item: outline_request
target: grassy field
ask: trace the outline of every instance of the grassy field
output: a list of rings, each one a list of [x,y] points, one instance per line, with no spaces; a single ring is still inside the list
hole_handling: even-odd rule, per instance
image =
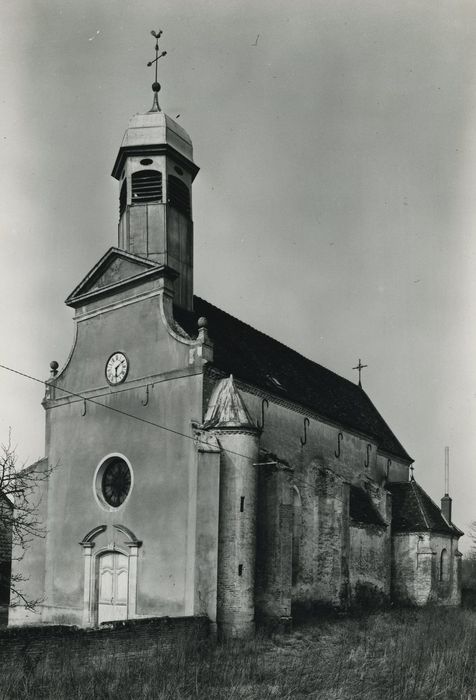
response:
[[[83,664],[69,662],[66,648],[59,668],[52,672],[41,664],[27,672],[0,670],[0,699],[16,700],[20,698],[83,699],[183,699],[188,698],[219,699],[316,698],[327,700],[453,700],[476,700],[476,610],[434,608],[422,610],[399,610],[375,613],[367,617],[318,620],[302,625],[289,636],[260,637],[248,642],[237,641],[215,646],[210,643],[191,644],[186,648],[162,656],[128,659],[105,657]]]

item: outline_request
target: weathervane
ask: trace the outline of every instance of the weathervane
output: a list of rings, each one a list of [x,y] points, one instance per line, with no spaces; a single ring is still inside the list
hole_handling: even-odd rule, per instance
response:
[[[359,372],[359,387],[362,387],[361,378],[361,373],[362,369],[368,367],[368,365],[364,365],[361,363],[361,359],[359,357],[359,361],[357,366],[352,368],[355,370],[358,370]]]
[[[158,92],[160,91],[161,87],[158,82],[157,73],[157,69],[158,61],[161,57],[165,56],[167,52],[163,50],[159,55],[159,39],[163,33],[162,30],[156,31],[152,30],[151,33],[156,39],[155,49],[156,55],[155,59],[147,63],[147,66],[150,67],[155,63],[155,80],[152,85],[152,89],[154,93],[154,97],[153,104],[151,111],[161,111],[158,100]]]

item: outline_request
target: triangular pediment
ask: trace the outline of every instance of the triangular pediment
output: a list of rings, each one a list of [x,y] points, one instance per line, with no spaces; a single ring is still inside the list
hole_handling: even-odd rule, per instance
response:
[[[66,300],[67,305],[74,306],[81,301],[97,294],[105,293],[109,290],[113,290],[127,283],[141,278],[146,275],[162,269],[163,266],[155,262],[113,247],[109,249],[106,253],[83,279]]]

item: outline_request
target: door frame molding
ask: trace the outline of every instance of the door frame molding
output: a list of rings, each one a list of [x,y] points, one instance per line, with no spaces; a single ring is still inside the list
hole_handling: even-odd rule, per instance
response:
[[[113,542],[100,547],[93,553],[96,538],[107,530],[107,525],[99,525],[88,532],[80,543],[83,549],[84,568],[83,605],[83,614],[82,623],[84,627],[91,627],[97,625],[98,603],[97,577],[98,567],[98,557],[107,552],[118,552],[128,557],[128,588],[127,619],[137,618],[137,587],[138,551],[142,544],[131,530],[125,526],[118,524],[112,527],[119,532],[126,535],[128,539],[124,543],[125,547],[117,545]]]

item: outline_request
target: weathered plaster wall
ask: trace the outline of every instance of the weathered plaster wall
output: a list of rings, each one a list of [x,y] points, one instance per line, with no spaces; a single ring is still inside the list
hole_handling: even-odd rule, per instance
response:
[[[431,591],[431,581],[433,566],[433,553],[430,546],[429,533],[399,533],[392,536],[392,597],[398,602],[422,605],[428,602]]]
[[[388,456],[379,453],[377,444],[366,436],[361,436],[308,415],[310,421],[304,446],[304,414],[291,405],[268,396],[269,406],[264,408],[264,427],[260,440],[260,448],[265,455],[267,451],[289,464],[294,470],[293,482],[299,490],[302,501],[302,532],[299,550],[299,571],[292,590],[293,603],[300,605],[327,604],[339,606],[347,606],[349,594],[349,572],[348,483],[370,483],[373,500],[383,517],[389,522],[388,502],[384,486],[387,479]],[[245,385],[238,382],[238,386],[247,407],[256,421],[261,421],[262,397]],[[393,469],[408,473],[408,467],[392,457]],[[205,399],[211,394],[213,380],[207,379]],[[342,435],[339,443],[339,431]]]
[[[377,469],[377,453],[376,444],[365,437],[356,435],[311,416],[303,413],[290,405],[279,403],[268,396],[269,405],[264,414],[265,423],[260,442],[260,448],[274,453],[294,467],[297,479],[312,476],[312,470],[316,464],[330,469],[350,482],[360,475],[378,480],[380,473]],[[251,415],[258,421],[261,417],[262,397],[247,390],[237,383]],[[310,423],[306,430],[307,438],[305,445],[300,444],[304,434],[304,417],[308,415]],[[341,431],[343,435],[340,444],[340,455],[336,457],[338,451],[338,435]],[[365,466],[367,458],[367,447],[370,443],[369,466]]]
[[[453,537],[436,534],[432,534],[430,538],[430,545],[435,554],[433,561],[434,568],[433,575],[433,582],[431,594],[431,600],[440,604],[459,605],[461,602],[461,590],[460,559],[457,548],[457,539]],[[441,576],[441,554],[443,549],[447,549],[448,561],[447,576]]]
[[[382,600],[390,596],[390,541],[389,528],[351,523],[350,534],[350,579],[351,599],[364,604],[370,602],[370,598],[374,593],[376,598],[381,594]]]
[[[257,559],[256,564],[256,588],[255,597],[257,618],[274,623],[291,615],[293,528],[293,517],[300,517],[300,513],[293,511],[293,473],[280,463],[269,467],[259,467],[258,490]]]
[[[424,533],[401,533],[393,535],[392,550],[392,596],[396,601],[418,605],[424,605],[428,603],[434,603],[454,605],[459,604],[461,600],[460,581],[460,558],[457,553],[457,539],[449,536],[426,532]],[[440,570],[441,552],[443,548],[447,549],[449,557],[448,580],[440,580]]]
[[[220,486],[220,505],[218,551],[217,616],[220,631],[223,636],[248,636],[254,632],[255,609],[254,605],[256,548],[257,472],[256,464],[258,457],[258,436],[256,430],[226,429],[216,429],[216,437],[221,447]]]
[[[264,409],[265,424],[260,443],[260,448],[276,454],[295,468],[297,476],[305,476],[306,470],[313,461],[334,471],[348,481],[354,482],[356,478],[366,479],[370,478],[380,485],[386,481],[388,455],[379,453],[377,443],[368,437],[329,423],[309,413],[304,413],[296,406],[285,402],[285,395],[281,401],[268,395],[269,406]],[[263,395],[254,392],[246,385],[236,382],[248,408],[256,420],[260,420]],[[391,457],[390,473],[404,472],[408,473],[408,467],[395,457]],[[304,446],[300,443],[304,435],[304,419],[307,415],[310,423],[306,430],[306,441]],[[338,432],[342,433],[339,447]],[[370,449],[367,462],[367,445]]]
[[[387,480],[391,482],[408,481],[409,475],[409,464],[405,463],[399,459],[389,455],[378,453],[377,460],[376,471],[378,475],[377,481],[379,482]]]
[[[220,465],[220,450],[218,444],[207,446],[201,444],[198,449],[198,466],[196,478],[196,499],[193,495],[193,482],[190,497],[191,508],[196,502],[196,518],[190,518],[191,526],[196,519],[195,587],[195,600],[194,615],[207,615],[212,623],[216,623],[218,547],[219,511]]]
[[[309,497],[311,495],[309,489],[302,491],[303,533],[301,564],[301,575],[294,587],[293,598],[297,602],[307,604],[311,601],[323,604],[330,604],[337,607],[346,607],[349,603],[349,565],[350,543],[349,512],[349,485],[330,470],[318,469],[315,492],[317,496],[317,502]],[[307,523],[315,519],[317,513],[317,556],[314,554],[312,567],[308,567],[306,554],[315,548],[315,543],[305,535]],[[307,508],[305,502],[309,499]]]

